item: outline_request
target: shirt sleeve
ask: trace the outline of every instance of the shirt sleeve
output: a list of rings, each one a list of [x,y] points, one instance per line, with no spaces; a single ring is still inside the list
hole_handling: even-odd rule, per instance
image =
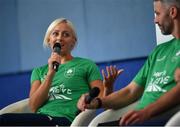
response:
[[[102,80],[102,75],[101,77],[100,71],[98,67],[95,63],[91,62],[87,70],[87,79],[89,83],[95,80]]]
[[[143,66],[134,78],[133,80],[136,84],[144,87],[146,84],[146,83],[148,76],[150,70],[152,65],[153,60],[153,56],[154,52],[152,52],[150,56],[148,58]]]
[[[32,84],[35,80],[40,80],[40,77],[39,72],[37,68],[36,68],[34,69],[33,70],[31,76],[31,86]]]

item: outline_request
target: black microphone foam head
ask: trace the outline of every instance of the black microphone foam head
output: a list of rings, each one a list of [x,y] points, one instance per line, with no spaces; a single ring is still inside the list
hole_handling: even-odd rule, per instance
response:
[[[98,87],[96,87],[92,88],[89,92],[89,95],[85,97],[85,103],[89,104],[94,98],[98,96],[100,91]]]
[[[99,95],[100,91],[98,87],[95,87],[91,89],[89,93],[89,96],[95,98],[93,97],[97,97]]]
[[[53,52],[55,52],[59,54],[60,54],[61,50],[61,46],[60,43],[55,43],[53,47]]]

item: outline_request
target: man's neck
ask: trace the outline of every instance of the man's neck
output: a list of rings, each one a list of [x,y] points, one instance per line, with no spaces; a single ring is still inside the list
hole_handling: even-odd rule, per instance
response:
[[[176,20],[173,33],[172,34],[176,39],[180,39],[180,18],[177,20]]]

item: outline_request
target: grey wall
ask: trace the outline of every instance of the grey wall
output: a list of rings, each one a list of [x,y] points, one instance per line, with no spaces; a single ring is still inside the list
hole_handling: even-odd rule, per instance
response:
[[[153,13],[153,0],[0,0],[0,70],[0,74],[23,71],[30,70],[36,66],[40,66],[47,63],[50,52],[49,50],[44,50],[42,45],[44,34],[50,22],[59,17],[65,17],[71,20],[74,24],[77,30],[78,36],[79,38],[77,47],[73,52],[74,56],[86,57],[98,62],[117,60],[147,56],[156,45],[155,28],[153,21],[154,14]]]

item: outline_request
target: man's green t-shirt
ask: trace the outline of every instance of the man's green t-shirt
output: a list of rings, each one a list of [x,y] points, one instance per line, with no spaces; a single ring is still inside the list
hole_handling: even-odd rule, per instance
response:
[[[50,90],[49,91],[49,98],[45,104],[40,107],[37,112],[38,113],[44,114],[56,117],[65,117],[69,119],[71,122],[75,117],[75,116],[77,109],[76,104],[77,106],[77,102],[81,95],[88,92],[90,88],[90,83],[95,80],[102,80],[102,78],[99,70],[95,63],[87,59],[76,57],[72,60],[67,62],[68,63],[62,64],[60,65],[53,79]],[[37,68],[34,69],[31,76],[31,84],[36,80],[43,82],[47,74],[48,70],[48,65],[47,65]]]
[[[144,87],[144,92],[139,103],[136,108],[139,109],[141,109],[154,102],[155,101],[166,92],[173,88],[176,84],[174,78],[174,73],[177,67],[180,67],[180,39],[173,39],[165,43],[161,44],[154,49],[154,50],[148,58],[146,62],[139,72],[133,80],[135,82],[139,85]]]

